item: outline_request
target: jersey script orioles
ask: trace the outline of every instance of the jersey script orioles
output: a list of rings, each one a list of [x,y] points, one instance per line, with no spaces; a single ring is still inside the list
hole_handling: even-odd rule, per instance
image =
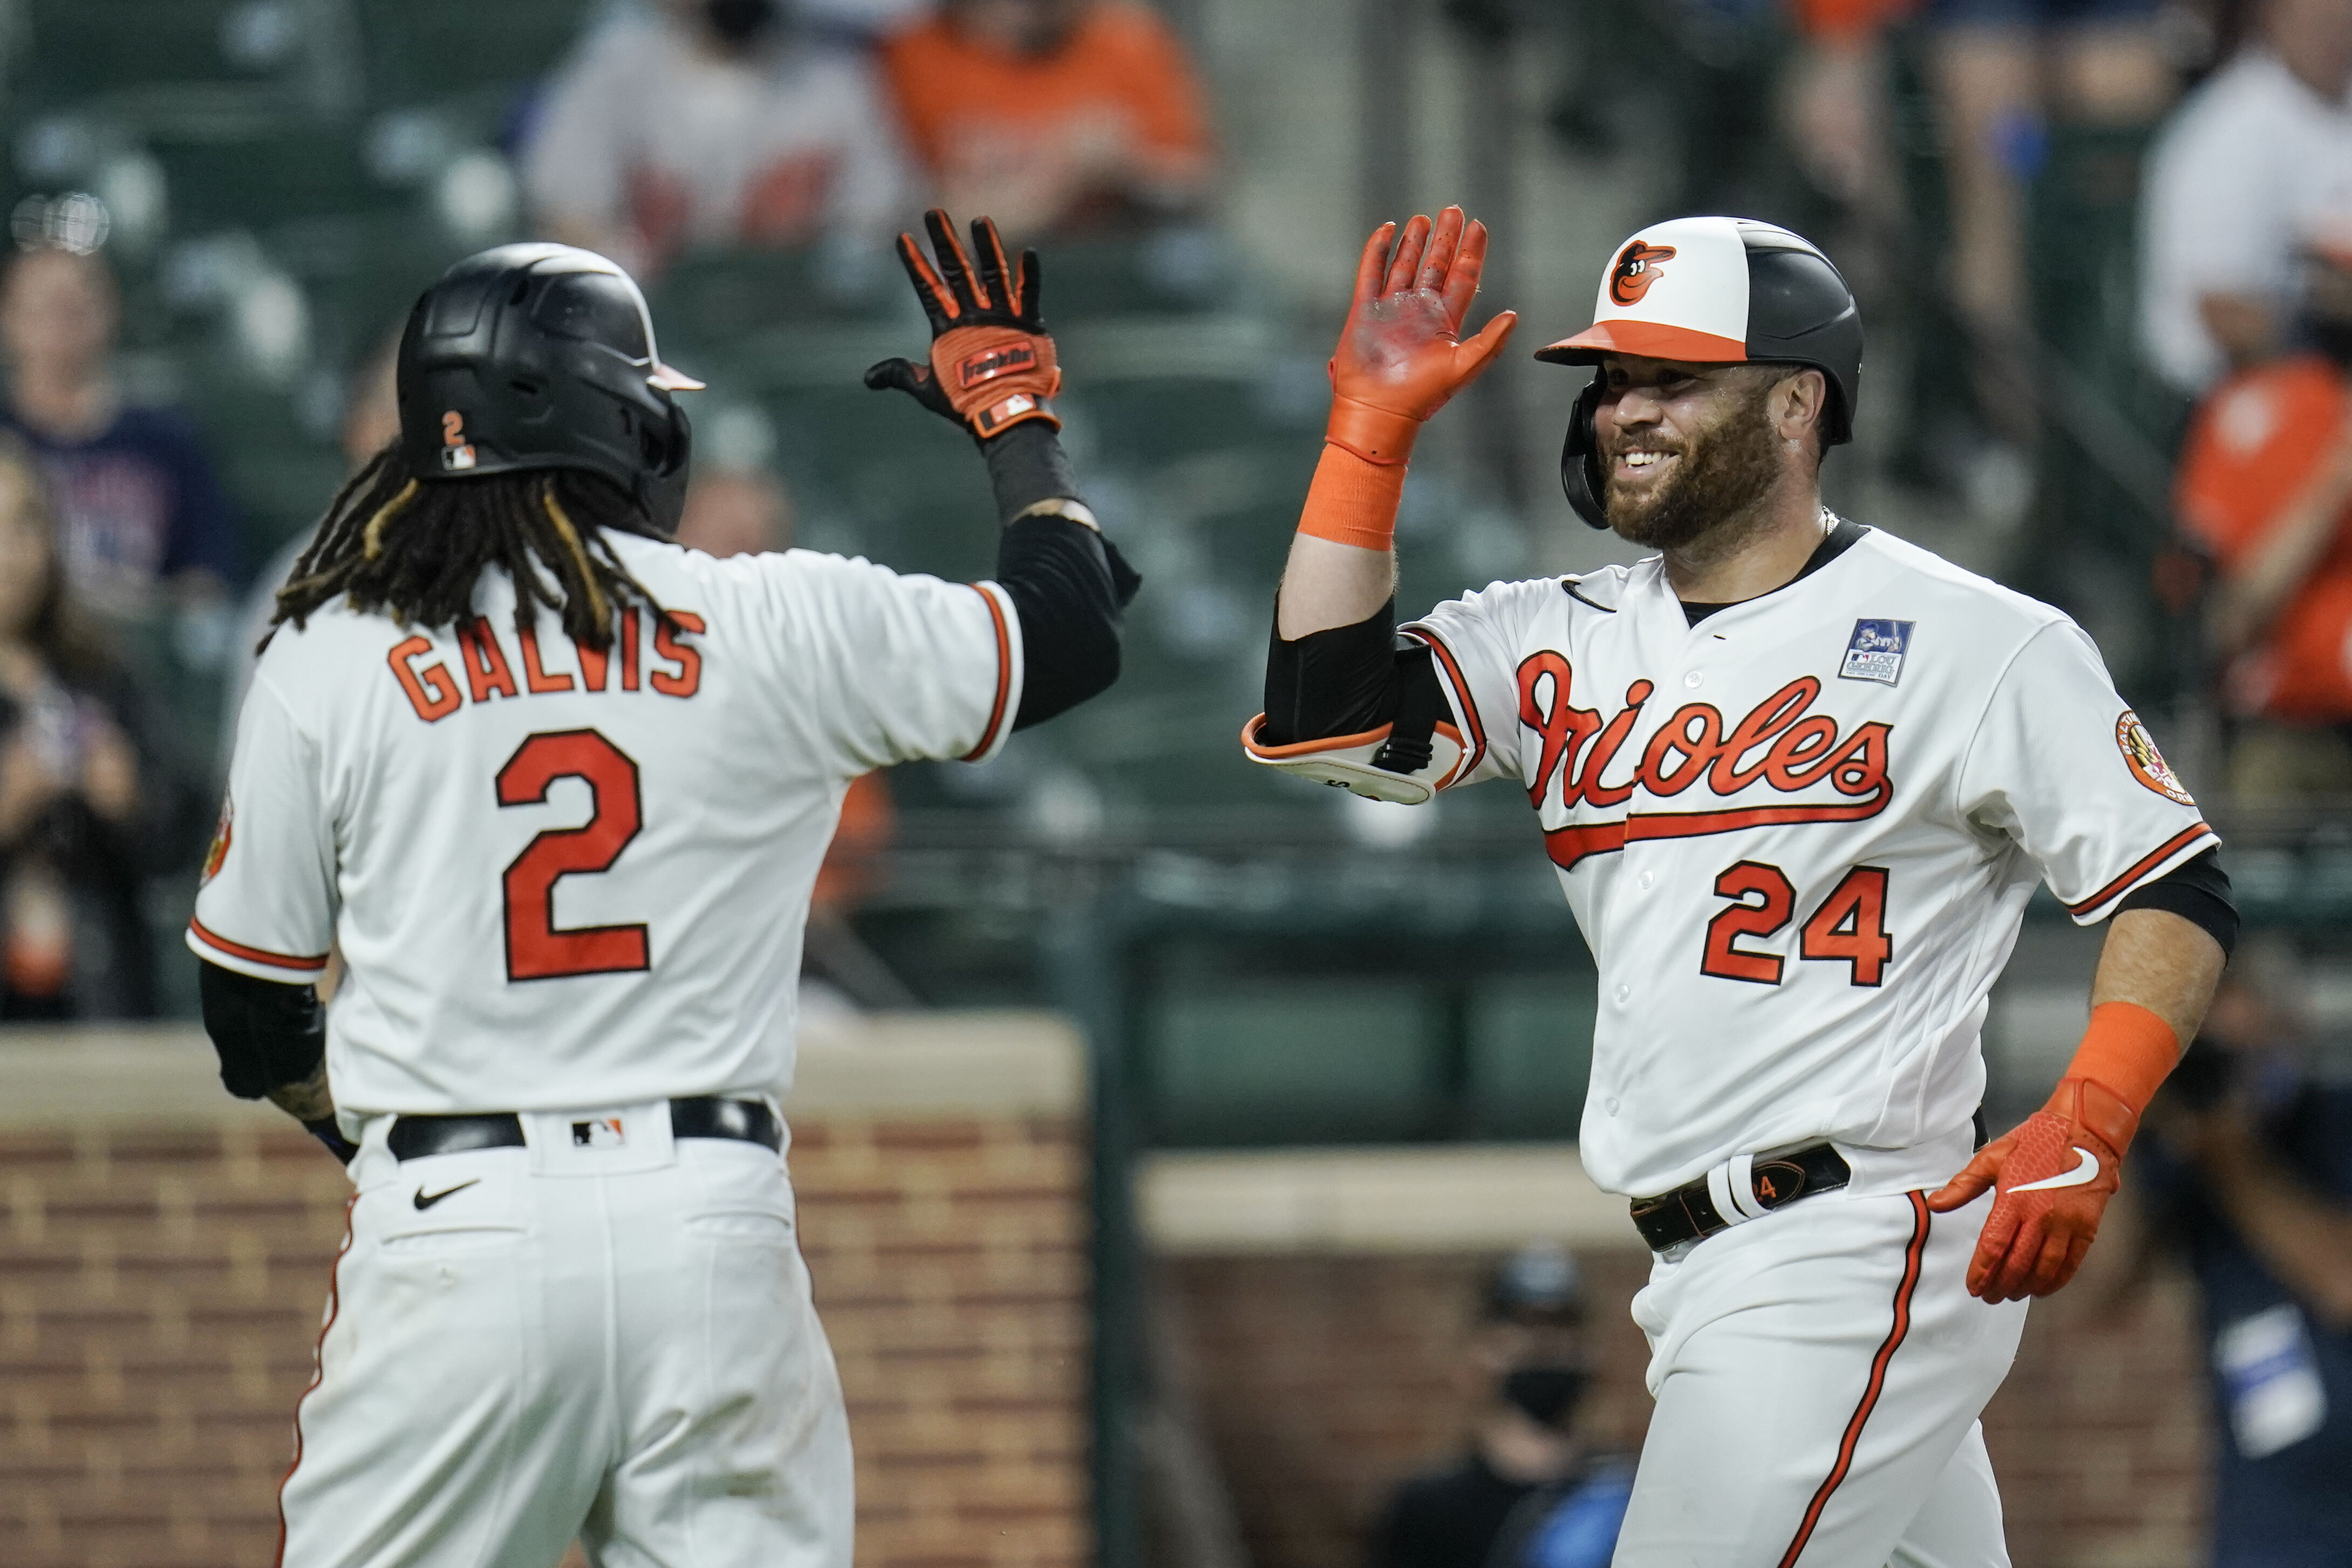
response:
[[[1824,1137],[1858,1149],[1858,1188],[1940,1184],[1967,1156],[1966,1135],[1986,1082],[1978,1033],[2034,884],[2045,880],[2078,922],[2103,921],[2126,893],[2218,842],[2111,682],[2089,637],[2062,615],[1885,534],[1843,523],[1844,550],[1786,587],[1690,622],[1656,559],[1575,577],[1498,584],[1444,605],[1403,629],[1433,647],[1461,741],[1442,784],[1509,778],[1527,791],[1601,977],[1591,1083],[1581,1127],[1581,1157],[1598,1184],[1628,1196],[1663,1193],[1740,1155]]]
[[[1678,601],[1657,558],[1581,575],[1490,585],[1400,628],[1429,647],[1444,703],[1426,764],[1402,777],[1376,763],[1390,731],[1249,747],[1257,761],[1396,800],[1506,778],[1526,791],[1600,975],[1591,1073],[1579,1149],[1591,1178],[1645,1213],[1681,1213],[1702,1181],[1712,1237],[1665,1246],[1632,1309],[1653,1350],[1647,1382],[1656,1403],[1615,1562],[2005,1566],[1999,1499],[1977,1416],[2012,1362],[2025,1308],[1979,1302],[1963,1285],[1987,1205],[1931,1218],[1924,1199],[1969,1160],[1985,1079],[1979,1030],[2035,883],[2046,881],[2078,922],[2103,921],[2131,893],[2217,842],[2077,626],[2062,615],[1885,534],[1826,518],[1812,568],[1775,592],[1712,610]]]
[[[674,630],[644,606],[623,611],[609,652],[574,647],[548,613],[518,637],[509,579],[486,573],[470,624],[432,634],[335,606],[279,629],[260,659],[240,721],[227,806],[187,940],[201,958],[266,980],[314,981],[339,944],[349,973],[330,1017],[329,1075],[347,1129],[372,1113],[536,1110],[703,1094],[781,1095],[789,1085],[799,955],[809,895],[851,778],[914,757],[985,759],[1003,744],[1021,699],[1021,629],[1005,594],[805,552],[719,561],[656,541],[614,534],[617,554],[672,616]]]

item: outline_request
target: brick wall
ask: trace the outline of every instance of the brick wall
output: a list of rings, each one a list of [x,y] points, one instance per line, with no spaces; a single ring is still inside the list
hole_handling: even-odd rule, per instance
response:
[[[1254,1568],[1358,1568],[1366,1529],[1393,1481],[1454,1451],[1475,1394],[1458,1356],[1469,1303],[1490,1256],[1175,1257],[1160,1265],[1159,1279],[1197,1376],[1194,1402],[1228,1483]],[[2183,1281],[2162,1274],[2147,1291],[2118,1300],[2116,1280],[2128,1243],[2111,1235],[2102,1260],[2064,1294],[2035,1306],[2016,1367],[1985,1418],[2017,1568],[2188,1568],[2201,1562],[2206,1408],[2190,1293]],[[1612,1248],[1578,1252],[1594,1301],[1592,1350],[1599,1375],[1591,1411],[1598,1438],[1637,1449],[1650,1408],[1641,1380],[1646,1348],[1624,1310],[1647,1269],[1645,1254]]]
[[[187,1124],[109,1125],[102,1095],[52,1092],[40,1127],[19,1104],[0,1131],[0,1560],[19,1568],[251,1568],[275,1551],[275,1489],[289,1456],[291,1410],[305,1384],[349,1184],[310,1138],[265,1116],[224,1115],[191,1094]],[[1043,1042],[1068,1062],[1040,1068],[1002,1039],[967,1042],[969,1059],[933,1072],[927,1052],[866,1049],[848,1067],[812,1059],[795,1121],[794,1174],[817,1300],[839,1359],[858,1451],[859,1563],[928,1568],[1058,1568],[1085,1557],[1085,1225],[1083,1133],[1070,1100],[1076,1058],[1065,1035]],[[22,1089],[24,1055],[0,1047],[0,1081]],[[952,1047],[951,1027],[926,1044]]]

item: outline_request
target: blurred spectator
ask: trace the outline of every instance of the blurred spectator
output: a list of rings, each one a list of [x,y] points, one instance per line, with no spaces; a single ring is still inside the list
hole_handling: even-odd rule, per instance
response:
[[[1575,1420],[1585,1384],[1580,1282],[1571,1256],[1556,1247],[1537,1245],[1510,1257],[1488,1279],[1464,1367],[1479,1394],[1466,1452],[1447,1468],[1408,1480],[1397,1489],[1373,1537],[1369,1556],[1371,1568],[1608,1568],[1630,1493],[1632,1465],[1591,1455]]]
[[[2294,955],[2279,945],[2257,942],[2242,949],[2196,1040],[2147,1115],[2151,1137],[2137,1174],[2158,1237],[2183,1252],[2201,1296],[2220,1429],[2212,1527],[2214,1568],[2334,1568],[2352,1559],[2352,1087],[2313,1076]]]
[[[142,782],[154,775],[131,738],[132,704],[77,609],[36,458],[22,442],[0,437],[0,1019],[144,1017],[156,1012],[152,947],[140,898],[157,814]]]
[[[2032,384],[2019,362],[2019,350],[2032,322],[2033,269],[2029,264],[2026,189],[2051,150],[2053,121],[2078,127],[2127,128],[2152,125],[2173,97],[2175,78],[2162,53],[2156,22],[2157,0],[1926,0],[1923,17],[1931,30],[1930,78],[1943,123],[1950,232],[1949,280],[1961,318],[1976,339],[1979,410],[2011,443],[2028,444],[2035,434],[2033,410],[2016,389]]]
[[[268,634],[275,613],[277,594],[289,578],[295,563],[315,537],[315,525],[299,530],[260,570],[239,606],[230,642],[226,697],[222,711],[217,769],[225,776],[245,692],[250,681],[260,642]],[[399,331],[387,335],[352,375],[346,390],[339,442],[349,472],[355,472],[400,433],[395,374]]]
[[[2258,804],[2352,792],[2352,752],[2345,731],[2352,722],[2352,249],[2314,251],[2305,289],[2306,331],[2316,350],[2245,372],[2220,386],[2194,417],[2176,486],[2178,517],[2191,543],[2213,562],[2219,577],[2209,617],[2214,651],[2222,662],[2221,694],[2231,731],[2228,783],[2238,801]]]
[[[2140,335],[2148,360],[2178,390],[2194,396],[2232,369],[2242,369],[2279,349],[2293,300],[2298,247],[2327,215],[2352,211],[2352,112],[2345,100],[2352,74],[2352,0],[2260,0],[2254,35],[2230,63],[2197,89],[2167,127],[2150,158],[2145,195]]]
[[[793,516],[791,497],[778,479],[765,468],[705,468],[695,472],[678,530],[678,543],[721,559],[789,549],[793,538]]]
[[[1178,39],[1156,13],[1129,0],[947,0],[940,15],[888,43],[885,60],[900,114],[941,205],[955,213],[991,215],[1009,237],[1125,226],[1189,211],[1204,199],[1212,170],[1212,145],[1200,87]]]
[[[1814,187],[1865,216],[1873,226],[1891,225],[1900,220],[1900,191],[1895,158],[1885,25],[1905,7],[1901,0],[1791,0],[1790,10],[1799,38],[1787,72],[1784,111],[1789,149]]]
[[[114,618],[139,617],[153,608],[158,584],[169,580],[186,596],[215,600],[239,574],[238,541],[232,516],[192,425],[175,411],[126,405],[110,372],[120,307],[112,273],[100,256],[39,247],[16,256],[0,285],[0,342],[8,361],[8,399],[0,421],[30,442],[46,471],[68,580],[82,603]]]
[[[802,999],[803,1019],[823,1020],[866,1009],[903,1009],[919,1005],[913,994],[852,928],[847,915],[872,888],[877,861],[893,838],[897,818],[885,774],[878,769],[852,780],[843,801],[837,826],[819,870],[806,931]],[[779,479],[766,468],[712,466],[698,468],[691,483],[677,537],[681,545],[720,558],[784,550],[791,546],[793,519],[791,497]]]
[[[522,160],[525,189],[540,227],[548,237],[598,251],[646,279],[689,247],[733,246],[796,249],[829,237],[853,246],[878,245],[900,216],[908,181],[888,110],[867,58],[854,48],[808,36],[793,18],[787,0],[657,0],[621,11],[589,33],[551,80]]]

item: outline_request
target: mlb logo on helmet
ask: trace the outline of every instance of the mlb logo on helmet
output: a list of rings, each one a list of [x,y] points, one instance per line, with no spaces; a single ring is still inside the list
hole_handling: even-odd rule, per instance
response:
[[[1891,686],[1897,685],[1915,622],[1877,619],[1857,619],[1839,674],[1840,679],[1877,681]]]
[[[444,447],[440,455],[444,471],[461,471],[472,469],[477,465],[477,455],[474,448],[465,438],[462,416],[457,410],[446,410],[442,416]]]

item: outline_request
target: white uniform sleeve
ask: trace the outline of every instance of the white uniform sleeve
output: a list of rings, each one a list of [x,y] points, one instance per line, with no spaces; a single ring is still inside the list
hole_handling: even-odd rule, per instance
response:
[[[1521,612],[1527,594],[1557,595],[1561,589],[1556,578],[1527,583],[1500,583],[1445,603],[1400,630],[1429,645],[1462,742],[1462,760],[1440,788],[1496,778],[1521,778],[1517,670]]]
[[[998,753],[1009,735],[1023,692],[1021,628],[1010,596],[996,583],[952,584],[928,575],[898,574],[864,561],[795,551],[761,558],[767,592],[784,642],[783,679],[808,704],[807,721],[846,777],[917,758],[982,762]]]
[[[260,979],[288,983],[315,982],[326,970],[337,914],[336,852],[317,742],[301,730],[281,697],[266,678],[255,679],[243,702],[223,816],[206,861],[186,942],[199,958]]]
[[[2219,842],[2184,786],[2163,760],[2138,718],[2121,701],[2090,637],[2070,621],[2055,621],[2041,628],[2021,648],[2000,677],[1960,764],[1957,805],[1967,819],[2014,839],[2042,868],[2047,884],[2079,924],[2105,919],[2130,890],[2168,872]]]

